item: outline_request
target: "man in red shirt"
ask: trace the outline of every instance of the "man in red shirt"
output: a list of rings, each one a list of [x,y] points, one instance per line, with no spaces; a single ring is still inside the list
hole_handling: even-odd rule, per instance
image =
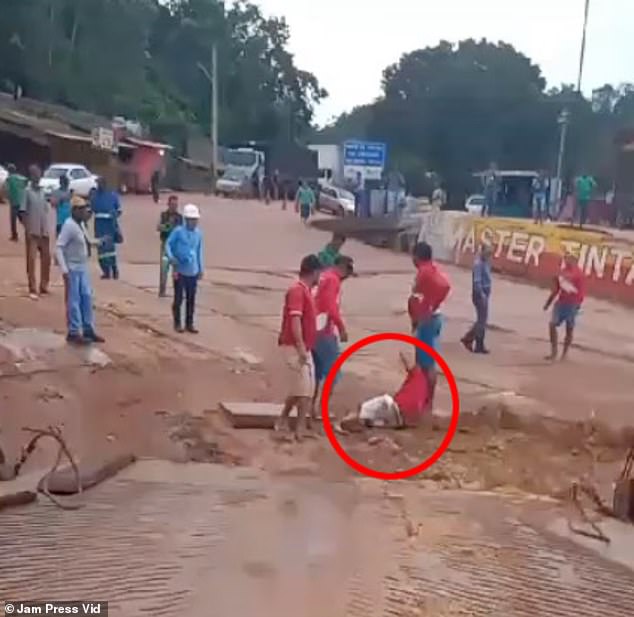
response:
[[[432,348],[436,350],[442,327],[442,317],[440,309],[449,294],[451,287],[447,277],[433,260],[432,247],[424,241],[416,245],[413,255],[413,260],[417,270],[416,277],[408,303],[408,311],[414,336]],[[430,389],[429,406],[433,404],[436,383],[437,379],[434,359],[427,353],[417,348],[416,355],[416,362],[427,375]]]
[[[339,255],[335,259],[334,266],[322,272],[315,297],[315,302],[317,313],[317,336],[313,354],[316,381],[311,414],[313,421],[316,416],[316,406],[320,385],[324,382],[340,353],[339,341],[347,343],[348,335],[341,313],[341,282],[354,275],[354,263],[351,257]],[[340,432],[341,428],[336,422],[335,429]],[[339,374],[336,375],[334,383],[338,382]]]
[[[558,335],[557,328],[566,323],[566,331],[562,356],[562,361],[566,358],[573,339],[577,316],[585,297],[585,277],[578,265],[578,261],[574,254],[567,252],[564,258],[564,263],[559,276],[555,278],[553,289],[544,307],[546,312],[555,301],[552,313],[549,329],[551,348],[551,353],[546,359],[556,361],[558,353]]]
[[[369,400],[360,405],[357,411],[350,414],[342,421],[342,427],[347,430],[353,430],[360,426],[395,428],[409,428],[418,426],[429,407],[429,397],[431,393],[427,376],[424,370],[415,363],[409,361],[402,353],[400,357],[406,372],[405,380],[397,392],[392,396],[386,394]]]
[[[316,324],[316,311],[311,289],[318,283],[322,266],[316,255],[309,255],[302,260],[300,268],[299,279],[293,283],[286,293],[281,326],[278,342],[284,356],[287,368],[288,393],[282,413],[276,425],[276,430],[286,434],[289,430],[288,418],[293,408],[297,408],[298,415],[296,429],[296,436],[299,440],[309,435],[307,431],[306,420],[310,413],[310,407],[315,387],[315,379],[312,353],[316,340],[317,331]]]

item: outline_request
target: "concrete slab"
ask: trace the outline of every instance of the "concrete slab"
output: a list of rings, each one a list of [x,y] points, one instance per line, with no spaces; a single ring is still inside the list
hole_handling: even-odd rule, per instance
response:
[[[273,429],[276,421],[282,410],[282,405],[275,403],[243,402],[221,402],[220,406],[233,427],[237,429]],[[296,410],[291,411],[291,419],[295,419],[297,415]]]
[[[252,402],[221,402],[219,406],[234,428],[239,429],[273,429],[276,421],[282,410],[282,404],[274,403]],[[297,417],[297,410],[293,409],[290,415],[290,422],[291,428],[293,428]],[[331,422],[335,418],[331,416]],[[317,419],[321,422],[321,417]]]

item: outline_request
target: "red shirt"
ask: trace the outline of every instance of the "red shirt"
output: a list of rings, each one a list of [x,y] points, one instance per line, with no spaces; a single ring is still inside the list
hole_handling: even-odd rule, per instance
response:
[[[335,331],[342,332],[345,328],[340,311],[341,285],[341,276],[336,268],[332,268],[323,272],[320,276],[319,282],[315,297],[316,310],[318,318],[323,315],[326,319],[325,323],[320,330],[318,325],[319,332],[329,335],[334,335]]]
[[[308,351],[312,350],[314,346],[316,337],[316,313],[314,301],[310,290],[306,284],[298,279],[287,291],[284,304],[281,329],[278,341],[279,345],[284,346],[296,346],[297,341],[294,339],[292,328],[292,316],[299,316],[301,319],[303,343]]]
[[[417,322],[430,316],[437,311],[449,294],[451,287],[448,278],[438,267],[436,263],[432,261],[424,262],[419,265],[412,294],[408,302],[408,312],[413,322]]]
[[[556,280],[556,288],[558,292],[558,297],[557,301],[563,304],[580,306],[585,298],[585,277],[578,265],[573,265],[572,267],[566,266],[562,269]]]
[[[418,365],[408,372],[404,382],[399,390],[394,396],[394,400],[398,406],[406,426],[417,426],[421,420],[427,404],[429,396],[429,386],[427,375]]]

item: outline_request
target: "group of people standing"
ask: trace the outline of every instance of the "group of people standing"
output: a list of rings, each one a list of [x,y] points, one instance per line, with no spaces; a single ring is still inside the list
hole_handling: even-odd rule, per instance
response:
[[[351,258],[339,253],[346,239],[336,235],[318,255],[308,255],[301,261],[299,276],[286,292],[278,341],[287,367],[288,394],[275,431],[284,438],[292,437],[288,420],[293,409],[297,409],[297,423],[295,433],[297,439],[314,436],[314,426],[317,419],[320,389],[340,354],[340,343],[348,341],[348,332],[341,311],[341,287],[343,282],[354,275],[354,264]],[[402,354],[405,378],[401,386],[393,395],[385,394],[361,403],[356,411],[341,418],[334,417],[334,430],[341,434],[360,426],[380,426],[394,428],[417,426],[425,414],[432,409],[437,383],[436,360],[424,349],[417,348],[414,363]],[[416,274],[407,305],[412,335],[430,349],[437,350],[443,326],[442,308],[451,291],[451,284],[446,274],[433,258],[432,246],[420,241],[412,252]],[[553,307],[549,325],[551,348],[547,360],[555,360],[559,354],[558,328],[565,324],[566,330],[562,358],[566,357],[572,344],[576,320],[585,296],[585,278],[574,255],[567,253],[543,310]],[[475,323],[461,340],[467,351],[477,354],[489,354],[485,341],[492,290],[491,247],[482,243],[473,267],[472,298],[476,313]],[[333,385],[340,381],[337,373]]]
[[[87,201],[71,191],[68,176],[60,176],[59,187],[47,195],[41,185],[42,173],[38,165],[30,165],[28,172],[28,178],[18,174],[15,165],[8,165],[9,176],[6,182],[6,190],[9,200],[11,224],[11,241],[19,241],[18,220],[23,224],[26,253],[26,266],[29,295],[32,300],[49,295],[52,258],[51,243],[52,229],[55,229],[55,259],[63,275],[67,326],[68,330],[67,338],[69,343],[86,344],[104,341],[95,331],[92,295],[89,271],[89,258],[93,247],[97,249],[102,278],[119,278],[116,247],[122,240],[119,224],[121,210],[118,194],[108,189],[106,182],[101,178]],[[87,224],[94,213],[94,237],[88,232]],[[39,285],[37,278],[37,267],[38,255],[40,270]]]

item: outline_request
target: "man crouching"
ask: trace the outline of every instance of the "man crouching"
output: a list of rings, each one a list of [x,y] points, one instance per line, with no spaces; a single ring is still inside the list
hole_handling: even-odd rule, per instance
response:
[[[427,374],[419,365],[408,360],[405,355],[401,353],[400,358],[406,373],[405,379],[399,389],[393,396],[386,394],[373,398],[362,403],[356,411],[349,414],[342,420],[341,425],[344,430],[351,431],[359,430],[365,427],[390,428],[396,429],[403,428],[413,428],[420,424],[425,413],[429,408],[429,401],[431,390]]]

